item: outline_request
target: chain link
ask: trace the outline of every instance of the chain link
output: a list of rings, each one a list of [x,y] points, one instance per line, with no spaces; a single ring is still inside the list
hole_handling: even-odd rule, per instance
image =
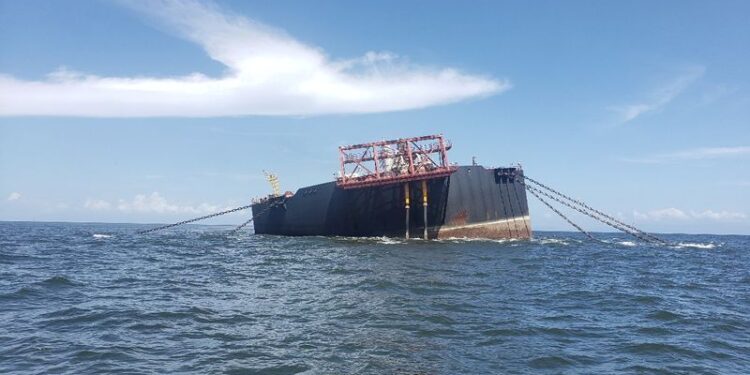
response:
[[[648,242],[659,242],[666,245],[668,242],[651,234],[644,232],[633,226],[620,221],[613,217],[593,208],[586,204],[580,201],[566,195],[534,179],[524,175],[522,178],[531,182],[555,194],[597,214],[602,217],[607,219],[642,236],[648,238]]]
[[[557,202],[577,211],[594,219],[614,228],[631,235],[637,238],[646,242],[654,242],[654,241],[635,232],[597,215],[587,210],[562,200],[548,193],[541,190],[528,185],[524,184],[530,191],[534,191],[556,201]]]
[[[550,209],[557,214],[582,233],[592,240],[597,241],[592,235],[583,229],[572,221],[561,212],[556,209],[545,200],[538,195],[535,191],[531,189],[530,190],[528,185],[524,185],[531,194],[532,194]]]
[[[240,225],[233,229],[230,233],[230,234],[234,234],[238,232],[257,218],[274,207],[281,205],[286,202],[284,201],[286,200],[282,200],[269,205],[264,209],[258,213],[254,215],[249,219]]]
[[[202,220],[251,208],[254,204],[250,204],[232,209],[219,212],[192,219],[186,220],[171,224],[161,226],[144,230],[137,231],[136,234],[144,234],[166,229]],[[285,203],[286,199],[284,199],[268,205],[265,209],[254,215],[248,220],[232,230],[230,233],[234,233],[240,230],[256,219],[258,217],[273,208]]]
[[[603,223],[607,225],[631,235],[637,238],[646,242],[653,242],[646,237],[639,235],[639,234],[628,229],[620,226],[610,221],[600,217],[582,208],[573,205],[547,193],[541,190],[531,187],[530,188],[543,195],[579,212]]]
[[[252,203],[251,205],[242,206],[236,208],[215,213],[192,219],[186,220],[171,224],[161,226],[144,230],[137,231],[136,234],[144,234],[153,232],[165,229],[198,221],[218,216],[235,212],[247,209],[252,207]]]

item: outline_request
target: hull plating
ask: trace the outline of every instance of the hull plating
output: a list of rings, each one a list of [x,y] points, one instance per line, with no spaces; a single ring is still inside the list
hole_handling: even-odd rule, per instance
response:
[[[300,189],[290,198],[277,198],[253,205],[253,216],[261,213],[254,221],[255,232],[259,234],[345,236],[379,236],[404,237],[405,231],[404,184],[344,190],[330,182]],[[468,237],[473,238],[529,238],[532,233],[525,190],[516,177],[523,172],[519,169],[507,168],[489,169],[479,166],[463,166],[450,176],[428,181],[428,234],[430,238]],[[413,181],[410,185],[411,206],[408,212],[411,237],[421,237],[425,226],[423,213],[421,184]]]

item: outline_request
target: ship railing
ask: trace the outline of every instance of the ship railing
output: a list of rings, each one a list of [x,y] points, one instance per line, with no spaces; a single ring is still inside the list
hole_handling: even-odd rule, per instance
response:
[[[428,179],[446,177],[450,175],[459,168],[454,165],[444,167],[436,167],[419,171],[415,171],[415,173],[382,173],[379,177],[374,174],[370,174],[354,177],[341,177],[337,178],[337,185],[345,189],[387,185],[404,182]]]
[[[408,158],[408,153],[405,151],[399,151],[381,150],[375,153],[369,150],[362,154],[356,154],[348,153],[344,154],[344,161],[347,163],[355,163],[376,160],[375,154],[378,160],[404,158]],[[437,143],[423,146],[419,149],[414,147],[411,152],[412,156],[438,153],[442,151],[439,144]],[[444,149],[449,150],[453,146],[447,141]]]

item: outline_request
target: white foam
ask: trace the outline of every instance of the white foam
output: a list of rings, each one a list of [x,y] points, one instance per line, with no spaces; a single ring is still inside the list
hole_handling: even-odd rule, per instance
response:
[[[406,241],[402,238],[388,237],[384,236],[380,237],[364,237],[342,236],[334,236],[333,239],[340,241],[348,241],[360,243],[371,243],[373,242],[381,244],[391,245],[402,244]],[[332,237],[321,236],[317,236],[322,239],[328,239]]]
[[[402,244],[404,242],[395,238],[387,237],[380,237],[376,239],[377,244],[378,243],[388,245]]]
[[[111,238],[112,236],[113,235],[101,234],[93,234],[93,238],[102,239],[107,238]]]
[[[565,245],[569,245],[569,242],[566,241],[561,239],[553,238],[543,238],[545,239],[540,239],[539,241],[542,245],[553,244]]]
[[[518,241],[521,239],[515,238],[494,239],[477,237],[476,238],[472,237],[473,238],[467,237],[448,237],[446,238],[440,238],[433,241],[442,242],[458,243],[469,242],[485,242],[506,243]]]
[[[632,247],[636,246],[636,243],[632,241],[621,241],[617,242],[617,244],[625,246]]]
[[[713,249],[717,247],[717,245],[713,243],[697,243],[685,242],[681,242],[677,244],[676,243],[675,248],[679,249],[684,248],[711,249]]]

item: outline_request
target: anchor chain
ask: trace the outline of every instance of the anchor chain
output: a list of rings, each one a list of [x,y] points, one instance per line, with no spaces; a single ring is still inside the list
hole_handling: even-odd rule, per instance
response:
[[[230,234],[234,234],[236,233],[252,222],[258,217],[260,216],[274,207],[285,204],[285,200],[282,200],[269,205],[264,209],[255,215],[254,215],[249,219],[232,230],[231,229]]]
[[[526,188],[530,191],[534,191],[556,201],[557,202],[577,211],[592,218],[605,224],[646,242],[654,242],[654,241],[635,232],[597,215],[583,208],[579,207],[567,202],[560,199],[550,194],[539,189],[533,187],[522,182]]]
[[[235,228],[230,231],[230,234],[234,234],[238,232],[250,223],[257,217],[255,216],[254,216],[249,219]]]
[[[190,223],[214,217],[235,212],[247,209],[252,207],[252,203],[251,205],[247,205],[228,210],[223,211],[215,213],[192,219],[186,220],[171,224],[161,226],[144,230],[137,231],[136,234],[144,234],[173,227]]]
[[[545,200],[539,196],[536,192],[528,188],[527,185],[527,190],[532,194],[550,209],[557,214],[582,233],[592,240],[597,241],[592,235],[583,229],[572,221],[561,212],[555,208]]]
[[[137,231],[136,234],[144,234],[153,232],[178,226],[214,217],[239,211],[251,208],[254,204],[250,204],[232,209],[219,212],[192,219],[186,220],[171,224],[161,226],[144,230]],[[273,208],[285,203],[285,199],[280,201],[272,203],[265,208],[237,227],[233,229],[230,233],[235,233],[243,228],[253,221],[258,217]]]
[[[621,221],[584,203],[560,192],[530,177],[524,175],[523,179],[527,180],[567,200],[579,205],[619,225],[629,229],[645,237],[649,238],[650,242],[659,242],[666,245],[668,242],[651,234],[644,232],[637,228]]]
[[[557,202],[577,211],[594,219],[614,228],[631,235],[637,238],[646,242],[653,242],[653,241],[630,230],[626,228],[620,226],[610,221],[600,217],[584,209],[575,206],[543,191],[527,185],[529,189],[535,190],[537,192]]]

